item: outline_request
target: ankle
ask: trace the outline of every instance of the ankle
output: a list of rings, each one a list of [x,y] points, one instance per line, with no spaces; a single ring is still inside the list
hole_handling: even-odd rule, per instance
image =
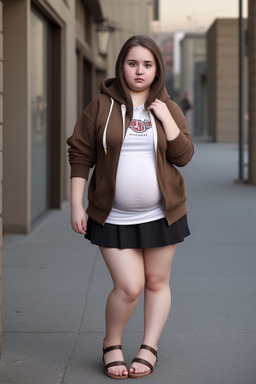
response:
[[[141,345],[145,345],[150,347],[154,349],[156,351],[158,351],[158,347],[156,342],[152,340],[147,340],[149,341],[143,341]]]
[[[118,339],[109,339],[105,337],[103,340],[103,348],[107,348],[111,346],[117,345],[121,345],[121,340],[117,338]]]

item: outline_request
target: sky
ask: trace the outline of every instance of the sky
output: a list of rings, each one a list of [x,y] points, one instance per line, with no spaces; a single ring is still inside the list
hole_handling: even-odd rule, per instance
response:
[[[160,19],[159,28],[161,32],[182,30],[194,32],[205,32],[210,26],[216,18],[222,18],[239,17],[239,0],[179,0],[159,0],[160,8]],[[243,16],[247,18],[247,6],[248,0],[243,0]]]

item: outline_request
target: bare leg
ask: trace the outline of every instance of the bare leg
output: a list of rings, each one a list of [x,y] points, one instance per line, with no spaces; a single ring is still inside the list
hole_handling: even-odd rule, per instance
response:
[[[122,333],[138,302],[140,296],[143,290],[145,281],[143,255],[142,250],[138,249],[126,249],[122,250],[118,249],[100,247],[101,252],[113,280],[114,287],[108,298],[106,306],[106,335],[104,339],[104,348],[114,345],[119,345],[121,342]],[[124,360],[121,350],[115,350],[105,354],[104,360],[106,365],[110,362]],[[110,367],[108,372],[118,376],[126,375],[128,373],[125,366]]]
[[[169,283],[171,268],[176,248],[176,245],[169,245],[171,246],[146,249],[143,251],[144,255],[144,264],[146,283],[145,283],[144,306],[144,332],[143,343],[157,349],[157,344],[168,317],[171,305],[171,295]],[[155,356],[150,352],[144,349],[139,351],[137,356],[149,361],[153,366],[156,360]],[[149,368],[142,364],[136,362],[132,364],[130,370],[134,373],[141,373],[148,372]]]

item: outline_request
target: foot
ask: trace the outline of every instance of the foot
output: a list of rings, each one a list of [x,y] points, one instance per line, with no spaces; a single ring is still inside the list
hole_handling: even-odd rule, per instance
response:
[[[105,371],[108,376],[119,379],[128,377],[128,371],[126,366],[124,362],[124,358],[121,345],[115,346],[114,346],[112,350],[112,346],[107,347],[103,344],[103,361],[105,365]],[[113,364],[112,366],[110,365]]]
[[[131,366],[129,372],[133,375],[143,376],[152,373],[153,369],[157,364],[158,360],[156,350],[157,352],[157,346],[155,349],[155,353],[154,353],[145,346],[147,348],[141,347],[141,348],[138,353]],[[143,363],[143,360],[149,363],[148,365]],[[141,358],[141,362],[135,360],[140,360]]]

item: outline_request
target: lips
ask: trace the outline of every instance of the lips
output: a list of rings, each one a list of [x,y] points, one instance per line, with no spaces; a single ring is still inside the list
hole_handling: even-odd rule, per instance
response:
[[[135,78],[135,81],[138,82],[143,82],[145,80],[142,78]]]

